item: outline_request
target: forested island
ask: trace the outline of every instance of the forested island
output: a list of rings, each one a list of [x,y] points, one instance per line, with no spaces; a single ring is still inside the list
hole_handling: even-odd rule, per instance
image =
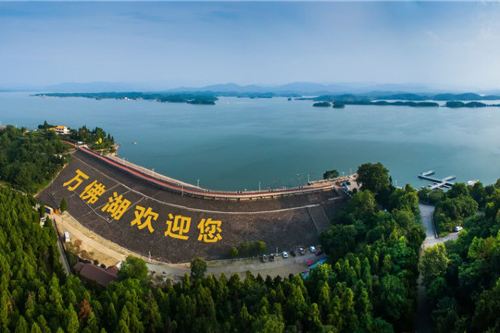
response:
[[[500,107],[500,104],[488,104],[480,102],[475,101],[464,103],[466,102],[458,101],[450,101],[446,102],[445,106],[449,108],[472,108],[493,107]]]
[[[469,108],[492,107],[500,107],[500,104],[489,104],[478,101],[481,100],[500,100],[500,96],[492,95],[487,95],[483,96],[471,93],[461,94],[448,94],[426,95],[407,93],[401,93],[397,94],[358,94],[322,95],[310,98],[298,98],[302,100],[312,100],[316,102],[312,106],[319,106],[322,104],[331,103],[332,107],[350,105],[388,106],[430,107],[441,107],[437,101],[447,101],[442,107],[453,108]]]
[[[348,202],[332,221],[331,227],[321,234],[321,245],[328,257],[328,262],[311,271],[307,279],[298,275],[285,277],[265,278],[248,273],[243,279],[236,275],[215,277],[206,273],[206,265],[202,259],[193,259],[191,273],[178,282],[152,280],[144,261],[131,257],[124,262],[118,274],[119,279],[104,288],[79,279],[76,275],[65,275],[58,260],[57,237],[51,223],[39,224],[44,211],[32,196],[22,192],[35,190],[54,177],[64,163],[66,148],[60,137],[42,125],[40,130],[30,131],[9,126],[0,130],[0,168],[3,182],[0,186],[0,332],[140,332],[410,332],[415,328],[416,288],[417,275],[421,272],[434,310],[433,317],[436,332],[497,332],[500,327],[500,216],[500,181],[490,186],[457,184],[448,192],[423,190],[418,192],[409,185],[399,189],[392,186],[388,170],[380,163],[361,165],[357,171],[361,189],[352,193]],[[448,230],[450,225],[462,224],[465,229],[457,240],[427,249],[419,265],[419,251],[425,236],[419,213],[419,199],[436,205],[435,218],[439,230]],[[21,168],[27,168],[33,174],[21,182],[15,177]],[[335,177],[339,172],[325,171],[324,178]],[[86,137],[87,130],[79,130],[79,138]]]
[[[159,102],[198,104],[207,105],[214,105],[218,98],[214,95],[201,93],[156,93],[134,92],[101,92],[97,93],[45,93],[37,94],[34,96],[62,97],[78,97],[96,99],[96,100],[107,99],[134,100],[149,100]]]
[[[328,102],[322,101],[324,102],[317,102],[312,105],[315,107],[330,107],[333,105],[329,102]]]
[[[442,107],[458,108],[500,107],[500,104],[488,104],[479,101],[490,100],[500,100],[500,96],[494,95],[481,95],[473,93],[453,94],[449,93],[437,94],[393,93],[342,94],[321,95],[314,97],[302,97],[297,93],[253,92],[225,91],[221,92],[213,91],[187,91],[178,90],[170,92],[128,92],[56,93],[58,92],[37,94],[34,96],[63,97],[76,97],[89,98],[98,100],[105,99],[134,100],[148,100],[160,102],[197,104],[202,105],[214,105],[219,97],[260,98],[287,97],[289,101],[293,97],[297,100],[310,100],[314,101],[313,107],[324,107],[343,108],[347,105],[395,106],[424,107],[440,107],[439,101],[446,102]]]

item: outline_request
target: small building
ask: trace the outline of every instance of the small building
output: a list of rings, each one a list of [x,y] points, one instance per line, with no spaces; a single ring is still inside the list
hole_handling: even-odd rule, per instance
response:
[[[61,125],[57,125],[57,126],[51,128],[51,130],[55,131],[57,134],[66,135],[70,133],[69,128],[65,126]]]
[[[116,267],[111,267],[107,269],[102,268],[89,263],[78,262],[73,268],[76,273],[80,275],[80,277],[88,281],[94,282],[101,286],[106,287],[110,283],[117,280],[117,271]]]

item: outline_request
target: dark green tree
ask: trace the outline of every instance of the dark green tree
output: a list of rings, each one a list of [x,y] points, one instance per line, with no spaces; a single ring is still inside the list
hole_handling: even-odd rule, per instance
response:
[[[357,172],[358,176],[357,181],[361,184],[361,188],[365,190],[369,190],[377,195],[384,191],[388,190],[391,184],[390,182],[389,171],[380,163],[368,163],[360,165]]]
[[[136,279],[140,281],[146,281],[148,278],[148,270],[145,262],[141,259],[133,256],[129,256],[122,264],[118,274],[119,279],[123,280],[128,279]]]
[[[67,211],[68,207],[68,204],[65,198],[62,198],[60,202],[59,208],[61,212],[63,212]]]
[[[203,278],[206,272],[207,268],[207,264],[202,258],[196,257],[191,262],[191,277],[194,279],[199,279]]]

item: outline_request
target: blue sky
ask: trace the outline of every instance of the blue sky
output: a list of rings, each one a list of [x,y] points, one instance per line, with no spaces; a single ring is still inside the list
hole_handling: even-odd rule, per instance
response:
[[[101,81],[136,83],[162,88],[232,82],[243,84],[277,84],[299,81],[327,83],[343,82],[418,83],[437,88],[500,89],[500,3],[371,2],[345,3],[142,3],[138,2],[92,3],[0,3],[0,88],[15,85],[47,85],[65,82],[86,82]]]

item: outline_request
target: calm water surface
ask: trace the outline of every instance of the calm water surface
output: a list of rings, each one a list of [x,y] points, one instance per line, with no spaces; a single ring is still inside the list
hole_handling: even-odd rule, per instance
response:
[[[262,99],[221,98],[215,106],[161,103],[146,101],[95,100],[79,98],[62,98],[32,97],[25,93],[0,93],[0,123],[32,128],[46,120],[51,123],[78,127],[85,124],[90,127],[99,126],[112,133],[121,147],[119,153],[126,159],[184,181],[195,183],[199,178],[201,186],[220,189],[255,189],[260,181],[262,188],[304,184],[308,176],[312,179],[320,178],[324,170],[333,168],[348,173],[362,163],[380,161],[387,166],[398,185],[409,183],[418,186],[426,184],[415,177],[419,172],[432,169],[440,176],[456,175],[459,181],[477,179],[489,184],[500,177],[500,108],[465,109],[355,106],[348,106],[344,109],[313,108],[310,101],[288,101],[284,98]]]

